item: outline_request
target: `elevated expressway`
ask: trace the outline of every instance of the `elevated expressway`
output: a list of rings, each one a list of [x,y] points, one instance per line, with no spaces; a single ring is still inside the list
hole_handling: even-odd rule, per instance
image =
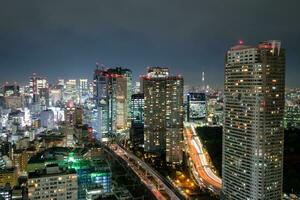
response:
[[[222,180],[213,172],[211,167],[207,160],[207,158],[203,150],[203,146],[199,137],[196,132],[193,124],[185,124],[184,136],[185,140],[186,149],[191,159],[192,163],[193,174],[196,180],[200,186],[204,186],[208,188],[210,190],[215,193],[219,193],[221,189],[222,185]]]
[[[148,188],[154,194],[157,199],[161,200],[168,199],[173,200],[177,200],[186,199],[186,197],[180,193],[176,187],[167,179],[163,177],[146,163],[129,151],[125,149],[125,148],[118,144],[111,144],[109,147],[116,155],[120,157],[127,162],[129,167],[140,177],[143,182]]]

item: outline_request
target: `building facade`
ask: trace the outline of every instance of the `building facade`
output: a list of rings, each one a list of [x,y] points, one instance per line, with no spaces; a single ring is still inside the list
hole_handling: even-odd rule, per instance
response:
[[[53,165],[46,167],[45,171],[29,173],[28,180],[28,195],[29,199],[43,199],[47,200],[54,199],[60,200],[67,199],[78,199],[77,192],[78,189],[77,176],[75,171],[65,171],[61,170],[58,166]]]
[[[165,154],[167,163],[178,164],[182,162],[182,144],[183,122],[183,78],[180,76],[170,76],[168,68],[153,67],[148,69],[148,74],[142,77],[143,90],[144,94],[144,134],[144,148],[146,152],[162,154]]]
[[[94,73],[94,98],[96,102],[98,110],[99,110],[101,135],[105,135],[107,133],[113,134],[121,130],[128,129],[130,125],[131,121],[131,117],[130,113],[131,105],[132,83],[132,74],[131,70],[124,68],[118,68],[100,69],[96,69]]]
[[[131,98],[132,104],[132,123],[139,123],[144,124],[144,94],[140,93],[138,94],[133,94]]]
[[[187,96],[187,121],[192,121],[205,119],[206,115],[206,97],[205,93],[188,93]]]
[[[132,104],[132,110],[131,115],[132,113],[132,118],[130,132],[130,140],[132,147],[142,147],[144,143],[144,94],[140,93],[136,94],[133,94],[131,98]]]
[[[17,185],[17,172],[16,168],[0,168],[0,186],[6,186],[4,185],[8,184],[12,187]]]
[[[261,42],[257,47],[246,46],[241,44],[233,47],[227,52],[225,70],[225,85],[224,90],[225,100],[223,148],[223,199],[248,200],[268,199],[270,200],[281,199],[282,195],[283,143],[284,138],[283,131],[284,98],[285,78],[285,50],[281,48],[281,43],[278,41]]]
[[[39,101],[41,94],[40,90],[43,89],[48,89],[48,83],[46,79],[44,78],[39,77],[35,74],[32,74],[34,75],[30,78],[29,85],[29,91],[30,95],[32,98],[32,102],[35,103],[39,102]]]

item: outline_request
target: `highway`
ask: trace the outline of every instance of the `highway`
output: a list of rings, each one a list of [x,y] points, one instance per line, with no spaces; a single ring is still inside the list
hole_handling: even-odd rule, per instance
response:
[[[197,172],[198,177],[196,176],[195,178],[200,186],[204,184],[206,187],[214,192],[218,193],[221,189],[222,184],[222,180],[217,176],[215,174],[212,170],[210,165],[207,160],[206,156],[203,150],[203,146],[194,128],[193,124],[190,125],[185,127],[184,133],[185,135],[186,143],[188,148],[188,152],[193,164],[193,169],[197,170],[195,174],[194,170],[193,172],[194,176]]]
[[[122,150],[124,149],[119,148],[118,146],[112,145],[111,148],[117,155],[127,162],[130,168],[139,176],[141,180],[148,189],[153,193],[156,198],[156,199],[161,200],[166,200],[166,199],[156,187],[154,183],[149,179],[141,169],[134,164],[131,163],[126,156],[126,153]]]
[[[165,199],[165,197],[161,194],[160,190],[156,189],[155,185],[147,176],[151,176],[155,181],[155,182],[159,184],[163,190],[167,193],[171,200],[175,200],[186,199],[173,185],[170,181],[162,176],[143,161],[120,145],[118,144],[112,144],[110,147],[115,153],[128,163],[128,164],[133,170],[141,179],[145,184],[153,193],[156,197],[158,199]],[[145,173],[141,170],[141,169],[145,170],[147,174],[146,176]]]

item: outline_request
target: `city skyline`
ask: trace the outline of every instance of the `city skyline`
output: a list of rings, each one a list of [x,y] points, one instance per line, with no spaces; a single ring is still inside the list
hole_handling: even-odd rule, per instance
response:
[[[160,2],[151,1],[151,3],[130,1],[125,2],[117,1],[104,2],[100,1],[91,1],[83,6],[77,1],[72,1],[72,5],[66,2],[39,3],[32,1],[20,2],[16,4],[6,1],[0,9],[0,39],[2,44],[0,48],[0,67],[3,71],[0,76],[0,80],[13,82],[26,83],[28,78],[34,72],[48,78],[52,83],[58,76],[68,79],[84,77],[91,79],[90,72],[94,70],[96,61],[111,67],[119,66],[131,69],[135,79],[149,66],[165,66],[170,68],[174,74],[182,74],[186,79],[187,84],[195,85],[200,84],[202,70],[206,73],[207,84],[222,88],[224,76],[223,65],[226,49],[242,40],[245,44],[249,44],[270,39],[276,39],[281,40],[284,47],[289,50],[287,57],[287,69],[286,78],[288,87],[298,87],[298,82],[297,78],[300,52],[298,48],[300,42],[298,35],[300,28],[297,22],[299,15],[296,9],[299,5],[299,1],[289,1],[289,4],[281,4],[281,1],[263,1],[239,2],[232,0],[221,6],[217,1],[204,2],[196,1],[185,3],[180,1]],[[226,12],[231,9],[235,12]]]
[[[249,1],[231,0],[188,0],[143,1],[139,0],[60,0],[44,1],[30,0],[17,2],[0,0],[0,199],[11,200],[53,199],[104,200],[136,199],[157,200],[300,200],[300,84],[298,76],[300,72],[300,23],[299,0],[284,1],[280,0]]]

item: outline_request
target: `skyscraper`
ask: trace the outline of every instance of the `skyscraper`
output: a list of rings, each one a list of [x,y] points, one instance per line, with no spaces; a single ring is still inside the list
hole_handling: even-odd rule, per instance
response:
[[[233,47],[228,51],[226,56],[225,77],[225,112],[223,144],[223,191],[224,199],[247,200],[265,199],[274,200],[281,199],[282,193],[283,148],[283,126],[285,75],[285,50],[281,48],[281,43],[278,41],[261,42],[257,47],[246,46],[241,44]]]
[[[130,110],[131,106],[132,82],[132,74],[131,70],[124,68],[116,67],[118,68],[100,69],[96,69],[94,73],[94,98],[96,102],[99,112],[102,135],[104,133],[114,133],[120,130],[126,129],[129,127],[131,120]]]
[[[179,164],[182,160],[182,144],[183,122],[183,78],[180,76],[170,76],[168,68],[152,67],[148,69],[148,74],[142,77],[143,90],[144,94],[144,124],[145,128],[144,137],[144,147],[146,152],[162,154],[165,154],[167,163],[172,164]]]

